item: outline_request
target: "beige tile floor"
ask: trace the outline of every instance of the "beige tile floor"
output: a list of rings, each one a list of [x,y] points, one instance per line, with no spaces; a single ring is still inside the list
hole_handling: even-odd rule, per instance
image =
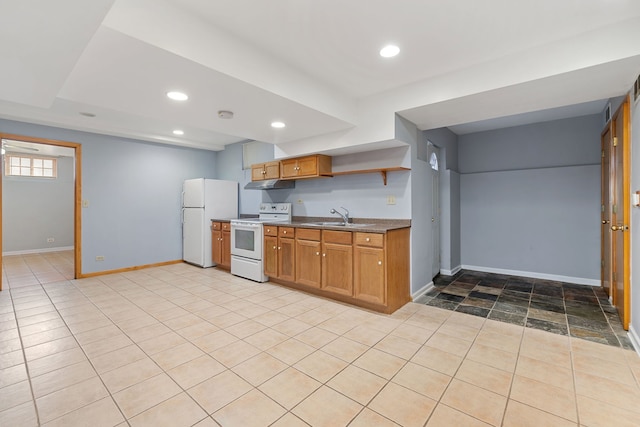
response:
[[[202,269],[182,264],[79,280],[65,280],[72,272],[70,253],[4,257],[4,291],[0,293],[0,426],[280,426],[637,426],[640,419],[640,357],[631,351],[418,304],[411,303],[388,317],[270,284],[253,283],[214,269]]]

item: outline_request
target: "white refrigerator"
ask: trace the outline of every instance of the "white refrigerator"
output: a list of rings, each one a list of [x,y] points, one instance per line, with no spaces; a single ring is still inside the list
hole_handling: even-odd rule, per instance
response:
[[[238,212],[238,183],[233,181],[218,180],[200,178],[185,180],[183,185],[182,200],[183,261],[203,267],[210,267],[214,265],[212,261],[211,219],[236,219]]]

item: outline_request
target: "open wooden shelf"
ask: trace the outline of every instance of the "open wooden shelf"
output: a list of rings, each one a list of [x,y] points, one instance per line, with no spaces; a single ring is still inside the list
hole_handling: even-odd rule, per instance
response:
[[[389,168],[378,168],[362,170],[356,170],[339,172],[333,171],[332,174],[333,176],[346,175],[357,174],[376,173],[380,173],[383,179],[383,182],[386,187],[387,183],[387,172],[402,171],[407,171],[411,168],[401,167],[391,167]]]

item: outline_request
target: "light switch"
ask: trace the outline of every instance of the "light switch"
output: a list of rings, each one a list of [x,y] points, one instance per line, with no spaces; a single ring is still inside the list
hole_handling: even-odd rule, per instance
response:
[[[82,207],[84,208],[88,208],[89,206],[89,201],[85,199],[83,200],[82,201]]]

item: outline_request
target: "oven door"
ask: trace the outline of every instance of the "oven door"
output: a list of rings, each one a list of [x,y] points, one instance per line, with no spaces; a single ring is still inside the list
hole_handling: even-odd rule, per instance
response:
[[[231,221],[231,254],[234,255],[257,260],[262,260],[263,240],[262,224],[256,223],[251,223],[235,222]]]

